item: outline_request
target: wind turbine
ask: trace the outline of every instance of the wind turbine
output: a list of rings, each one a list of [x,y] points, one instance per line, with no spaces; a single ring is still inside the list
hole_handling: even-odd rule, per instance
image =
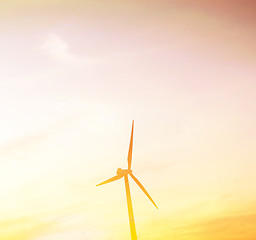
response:
[[[124,177],[126,193],[127,203],[128,207],[129,221],[130,226],[131,238],[133,240],[137,240],[137,236],[136,231],[134,217],[132,205],[130,190],[128,178],[128,174],[132,178],[146,195],[158,210],[157,206],[149,194],[143,186],[139,181],[133,174],[131,168],[132,157],[133,141],[134,119],[132,125],[131,135],[129,148],[127,160],[128,160],[128,169],[124,169],[118,168],[116,174],[117,172],[117,175],[101,183],[96,185],[97,186],[101,185],[115,181]]]

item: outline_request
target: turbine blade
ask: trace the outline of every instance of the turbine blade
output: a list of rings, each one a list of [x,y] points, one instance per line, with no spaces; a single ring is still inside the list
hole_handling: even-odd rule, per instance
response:
[[[113,177],[108,179],[107,180],[102,182],[102,183],[97,184],[96,186],[98,186],[108,183],[115,181],[123,177],[122,175],[117,175]]]
[[[137,184],[146,195],[154,205],[158,210],[158,208],[157,206],[149,194],[143,186],[135,176],[131,173],[129,173],[130,175]]]
[[[131,167],[132,156],[133,142],[133,133],[134,125],[134,121],[133,119],[132,126],[131,135],[129,148],[127,160],[128,160],[128,168],[130,171]]]

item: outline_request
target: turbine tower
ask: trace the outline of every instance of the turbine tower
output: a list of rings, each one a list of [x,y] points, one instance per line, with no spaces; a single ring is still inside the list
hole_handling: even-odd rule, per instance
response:
[[[136,231],[134,217],[132,205],[130,190],[129,184],[128,175],[133,179],[154,205],[158,210],[157,206],[149,194],[143,186],[139,181],[133,174],[131,168],[132,157],[133,141],[134,119],[132,125],[131,135],[129,148],[127,160],[128,160],[128,169],[124,169],[118,168],[116,174],[117,172],[117,175],[95,186],[97,186],[102,185],[111,182],[115,181],[124,177],[125,186],[126,192],[127,204],[128,208],[129,220],[130,227],[131,237],[132,240],[137,240],[137,236]]]

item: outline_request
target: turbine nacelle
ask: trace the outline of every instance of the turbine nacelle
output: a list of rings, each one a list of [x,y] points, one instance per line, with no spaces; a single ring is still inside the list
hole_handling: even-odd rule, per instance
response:
[[[118,175],[122,175],[122,176],[132,173],[132,170],[128,169],[124,169],[118,168],[116,172]]]

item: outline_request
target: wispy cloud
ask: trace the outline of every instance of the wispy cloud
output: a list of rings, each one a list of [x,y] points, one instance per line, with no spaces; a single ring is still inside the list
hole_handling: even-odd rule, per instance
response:
[[[228,216],[215,219],[204,222],[188,227],[190,234],[188,234],[191,238],[193,235],[195,239],[207,239],[212,240],[210,239],[229,240],[247,240],[254,239],[256,235],[256,230],[255,226],[256,218],[256,213],[251,213],[253,214],[240,215]]]
[[[250,213],[252,214],[227,216],[216,218],[202,220],[197,223],[193,224],[180,224],[180,226],[176,226],[177,222],[173,221],[170,218],[152,223],[150,223],[158,226],[159,231],[155,233],[150,235],[146,234],[142,236],[150,240],[166,239],[193,240],[216,240],[214,239],[223,240],[251,240],[255,238],[256,234],[255,224],[256,218],[256,213]]]
[[[0,222],[1,228],[0,232],[0,236],[1,240],[28,240],[33,238],[36,236],[40,235],[44,232],[49,230],[53,225],[49,222],[42,219],[40,219],[33,217],[19,217],[21,218],[12,219],[1,221]]]
[[[96,60],[94,59],[79,56],[75,54],[70,51],[69,44],[62,38],[59,35],[55,34],[51,34],[47,36],[47,37],[44,41],[39,48],[39,50],[41,54],[46,55],[56,60],[57,60],[61,61],[65,63],[81,65],[86,64],[92,64],[96,62]]]

